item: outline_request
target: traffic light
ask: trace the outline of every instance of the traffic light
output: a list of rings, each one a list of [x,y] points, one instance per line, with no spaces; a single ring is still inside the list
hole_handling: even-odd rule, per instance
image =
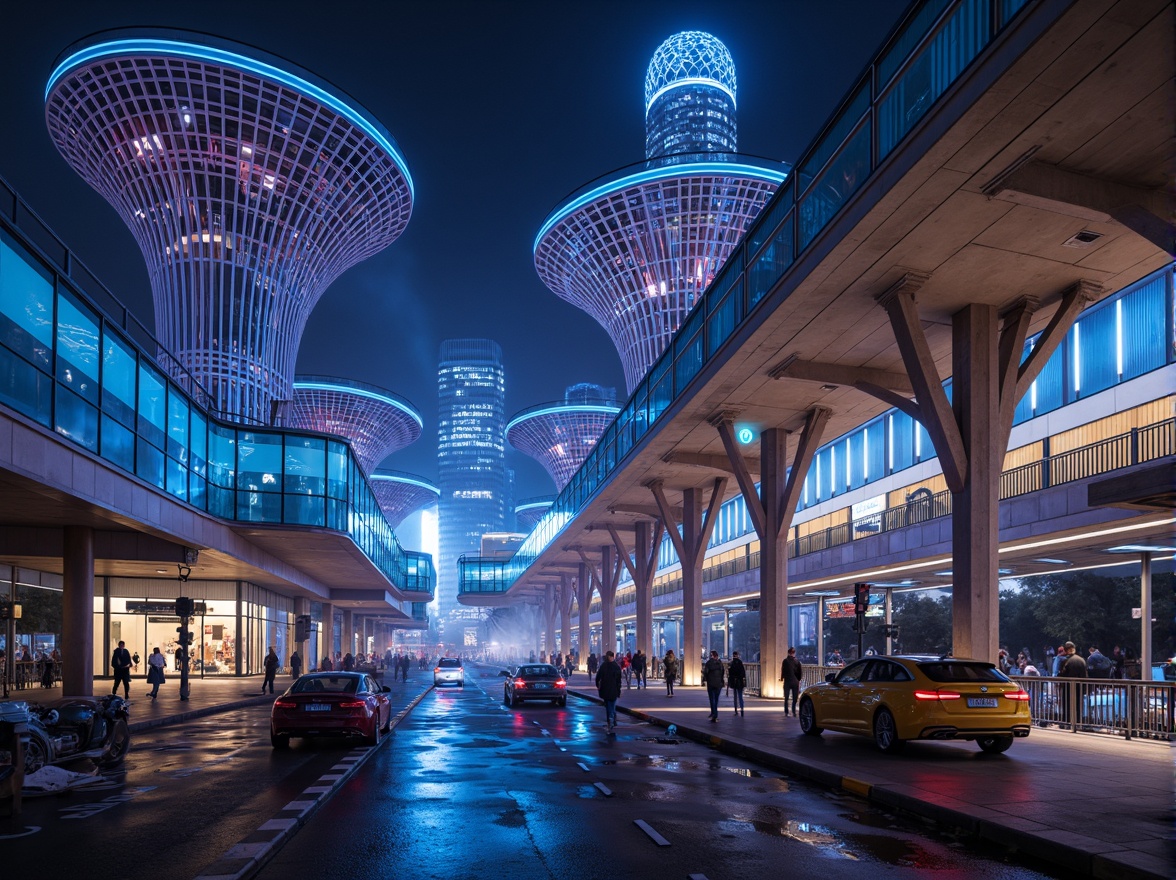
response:
[[[193,643],[194,639],[194,634],[185,627],[177,627],[178,638],[177,641],[182,646],[187,646]]]
[[[4,600],[0,600],[0,620],[10,620],[21,619],[22,615],[22,605],[16,602]]]
[[[870,594],[871,584],[864,582],[859,582],[854,584],[854,602],[855,612],[860,613],[864,613],[868,608],[870,604]]]
[[[181,617],[191,617],[194,615],[195,605],[194,600],[189,597],[185,597],[181,596],[176,599],[175,604],[175,615]]]

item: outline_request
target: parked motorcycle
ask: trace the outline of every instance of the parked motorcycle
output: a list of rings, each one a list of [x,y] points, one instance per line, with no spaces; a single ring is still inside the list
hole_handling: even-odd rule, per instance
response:
[[[68,698],[44,705],[29,704],[28,741],[25,750],[25,772],[28,776],[48,764],[57,764],[87,758],[100,767],[111,767],[121,764],[130,748],[129,703],[118,695],[109,694],[98,698]]]

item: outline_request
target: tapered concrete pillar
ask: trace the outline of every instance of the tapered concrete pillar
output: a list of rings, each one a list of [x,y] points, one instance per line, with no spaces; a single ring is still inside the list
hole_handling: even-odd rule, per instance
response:
[[[340,649],[344,655],[351,653],[354,657],[355,648],[354,612],[350,609],[346,609],[342,611],[342,619],[341,640]]]
[[[579,568],[576,583],[576,600],[578,608],[578,624],[577,628],[578,638],[578,646],[582,662],[586,662],[588,655],[592,652],[590,610],[593,581],[589,565],[581,561]]]
[[[310,669],[313,663],[309,653],[311,643],[309,639],[309,631],[308,637],[300,641],[296,641],[294,646],[302,660],[302,667],[304,672]],[[294,612],[296,616],[310,615],[310,600],[305,598],[295,598],[294,605]]]
[[[66,696],[89,696],[93,694],[94,680],[94,560],[93,529],[86,527],[69,526],[64,528],[63,545],[63,610],[62,633],[63,641],[62,694]]]
[[[334,651],[334,605],[325,601],[321,606],[320,632],[318,648],[319,656],[314,659],[314,666],[318,666],[324,656],[333,657]]]
[[[559,587],[558,599],[560,622],[560,649],[565,655],[569,653],[572,645],[571,626],[571,611],[575,598],[573,585],[574,581],[570,574],[564,573],[561,577],[561,583]]]

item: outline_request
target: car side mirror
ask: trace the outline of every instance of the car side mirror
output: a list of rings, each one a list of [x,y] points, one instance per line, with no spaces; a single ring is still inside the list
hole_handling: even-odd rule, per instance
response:
[[[833,683],[836,678],[836,673],[827,673],[825,676],[825,681],[829,683]]]

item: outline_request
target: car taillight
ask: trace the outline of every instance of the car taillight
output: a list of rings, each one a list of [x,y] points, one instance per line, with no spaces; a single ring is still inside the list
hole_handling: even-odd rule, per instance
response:
[[[560,688],[565,688],[566,686],[566,681],[562,680],[560,680],[555,683],[555,687]]]
[[[434,670],[434,673],[437,674],[441,672],[441,668],[440,667],[436,667]]]
[[[515,687],[524,688],[527,686],[525,680],[521,679],[517,679],[513,682]]]
[[[932,691],[916,690],[914,693],[916,700],[927,701],[943,701],[961,699],[961,694],[955,692],[945,691]]]
[[[350,709],[362,708],[367,704],[362,700],[353,700],[349,701],[343,701],[338,704],[339,708]]]
[[[294,701],[280,698],[275,701],[274,706],[278,708],[288,709],[293,708],[298,704]]]
[[[1030,700],[1030,695],[1025,691],[1020,690],[1016,691],[1003,693],[1005,697],[1012,700],[1026,702]]]

